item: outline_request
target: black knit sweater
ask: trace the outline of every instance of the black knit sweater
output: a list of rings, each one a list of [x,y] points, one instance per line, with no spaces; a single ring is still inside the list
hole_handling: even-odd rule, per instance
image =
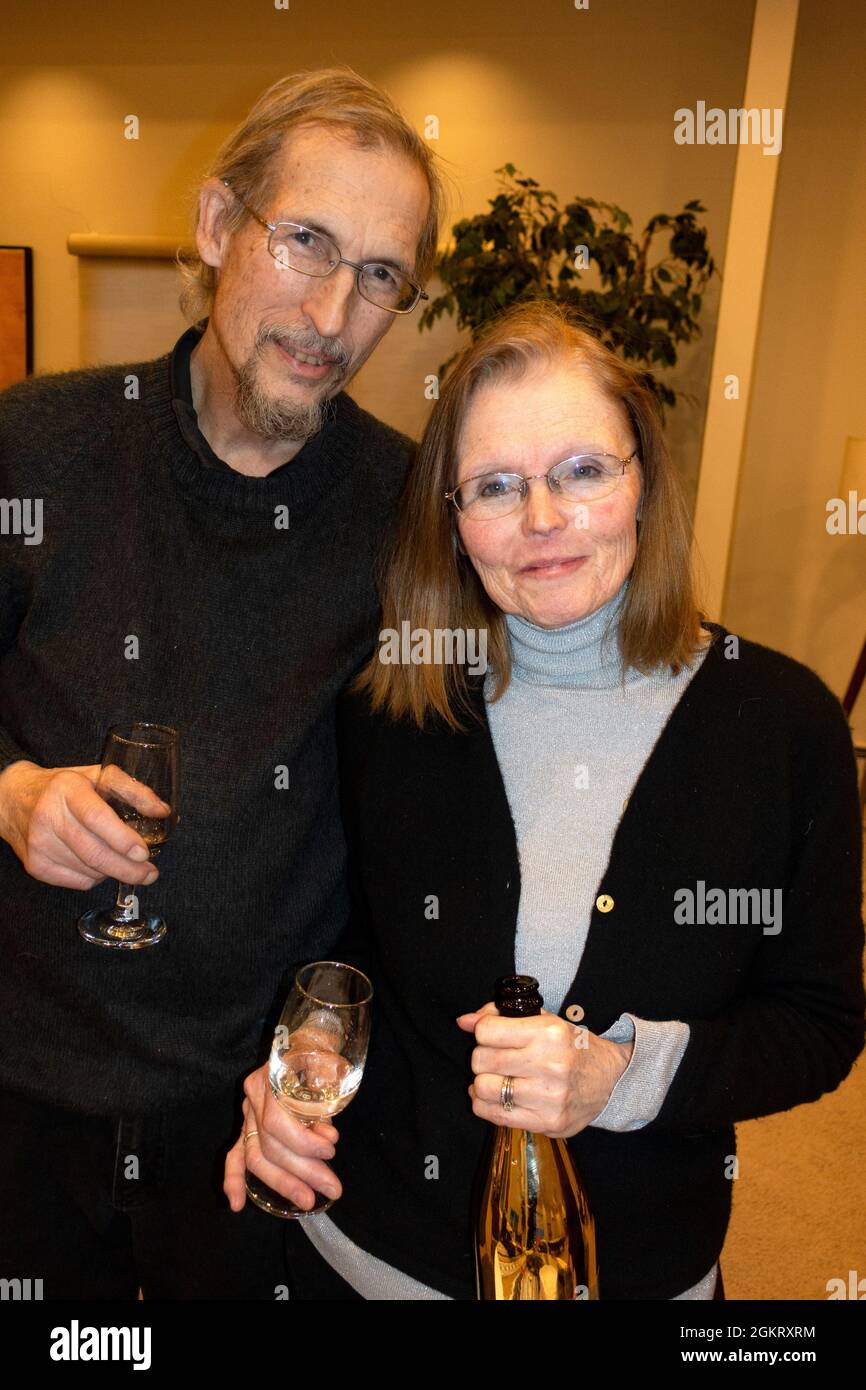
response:
[[[379,617],[372,565],[395,506],[412,443],[339,394],[321,433],[266,478],[245,477],[214,456],[194,427],[187,360],[198,333],[193,328],[160,360],[65,373],[23,382],[0,395],[0,497],[43,500],[44,541],[29,546],[17,535],[0,536],[0,768],[23,756],[47,767],[98,762],[108,725],[127,718],[169,723],[181,732],[180,826],[161,854],[157,884],[140,890],[142,905],[163,912],[169,931],[160,946],[141,952],[104,951],[83,942],[74,925],[83,910],[110,902],[116,887],[110,880],[83,894],[29,878],[8,844],[0,844],[0,1084],[91,1113],[144,1112],[231,1085],[261,1061],[292,963],[327,953],[346,916],[345,849],[337,801],[334,708],[337,693],[375,645]]]
[[[625,1009],[645,1019],[686,1021],[691,1037],[656,1119],[625,1134],[587,1126],[568,1143],[585,1181],[597,1222],[600,1294],[603,1299],[670,1299],[702,1278],[721,1253],[729,1217],[734,1123],[813,1101],[839,1084],[864,1046],[860,824],[851,738],[839,702],[814,673],[784,655],[741,639],[738,659],[728,659],[725,629],[709,624],[716,639],[666,725],[629,797],[597,893],[614,899],[609,912],[594,906],[586,946],[559,1015],[579,1003],[588,1029],[602,1034]],[[458,1300],[475,1296],[469,1218],[472,1179],[489,1126],[473,1115],[467,1092],[473,1041],[454,1020],[492,998],[494,979],[513,972],[520,875],[515,830],[487,721],[466,735],[431,727],[424,733],[370,714],[362,698],[343,696],[337,711],[354,914],[335,950],[369,971],[374,987],[373,1030],[367,1070],[357,1098],[336,1121],[341,1134],[334,1163],[345,1189],[329,1216],[360,1247]],[[782,890],[782,931],[765,934],[761,923],[683,925],[677,890],[699,892],[699,880],[709,888]],[[427,912],[431,894],[438,898],[438,918]]]

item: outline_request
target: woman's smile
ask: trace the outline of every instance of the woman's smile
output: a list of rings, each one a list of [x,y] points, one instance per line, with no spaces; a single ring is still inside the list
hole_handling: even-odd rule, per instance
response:
[[[521,569],[520,573],[530,578],[544,579],[557,578],[563,575],[571,573],[589,557],[582,555],[570,558],[552,559],[538,561]]]

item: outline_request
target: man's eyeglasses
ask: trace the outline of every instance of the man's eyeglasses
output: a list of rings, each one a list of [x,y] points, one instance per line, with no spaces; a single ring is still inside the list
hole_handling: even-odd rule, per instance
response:
[[[365,300],[391,313],[403,314],[411,312],[421,299],[427,300],[429,296],[406,274],[392,265],[378,262],[354,263],[343,258],[337,245],[324,234],[292,222],[268,222],[257,213],[231,187],[230,181],[223,179],[224,183],[253,218],[269,232],[268,251],[279,265],[315,277],[328,277],[341,263],[355,270],[358,291]]]
[[[458,511],[475,519],[490,519],[506,515],[516,510],[527,497],[529,482],[537,478],[545,478],[551,491],[575,502],[595,502],[617,489],[628,464],[638,456],[635,451],[625,459],[606,454],[579,455],[568,458],[554,465],[544,474],[526,476],[499,471],[488,472],[465,480],[455,489],[444,494],[445,498],[453,502]]]

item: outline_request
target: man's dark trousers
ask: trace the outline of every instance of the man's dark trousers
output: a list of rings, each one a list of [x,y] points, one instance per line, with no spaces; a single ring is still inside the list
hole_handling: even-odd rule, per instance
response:
[[[71,1112],[7,1091],[0,1091],[0,1279],[42,1280],[43,1299],[136,1299],[140,1288],[146,1299],[264,1299],[285,1298],[286,1278],[282,1223],[248,1202],[240,1213],[232,1213],[222,1187],[225,1155],[240,1133],[242,1092],[142,1116],[95,1117]]]

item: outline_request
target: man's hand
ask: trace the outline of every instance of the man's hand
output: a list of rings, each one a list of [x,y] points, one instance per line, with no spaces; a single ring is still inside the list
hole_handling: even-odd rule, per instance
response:
[[[589,1125],[605,1108],[614,1086],[626,1068],[633,1052],[633,1042],[617,1045],[544,1010],[537,1016],[514,1018],[502,1017],[492,1002],[480,1010],[458,1017],[458,1027],[474,1032],[477,1044],[470,1060],[476,1080],[468,1087],[474,1114],[499,1126],[513,1127],[554,1137],[570,1137]],[[501,1104],[501,1089],[504,1076],[514,1077],[513,1110],[505,1111]]]
[[[158,875],[144,839],[118,816],[94,788],[101,769],[98,765],[46,769],[23,759],[8,766],[0,775],[0,837],[7,841],[27,871],[34,879],[57,886],[86,891],[110,876],[125,884],[151,884]],[[122,798],[146,816],[164,816],[171,810],[153,791],[117,770],[123,781]]]
[[[233,1212],[241,1210],[246,1200],[245,1167],[274,1190],[304,1209],[312,1208],[319,1192],[335,1199],[342,1194],[342,1185],[323,1159],[333,1158],[339,1133],[327,1120],[320,1120],[309,1128],[279,1105],[272,1094],[266,1065],[246,1078],[241,1136],[226,1157],[224,1189]],[[243,1133],[249,1133],[253,1136],[244,1144]]]

